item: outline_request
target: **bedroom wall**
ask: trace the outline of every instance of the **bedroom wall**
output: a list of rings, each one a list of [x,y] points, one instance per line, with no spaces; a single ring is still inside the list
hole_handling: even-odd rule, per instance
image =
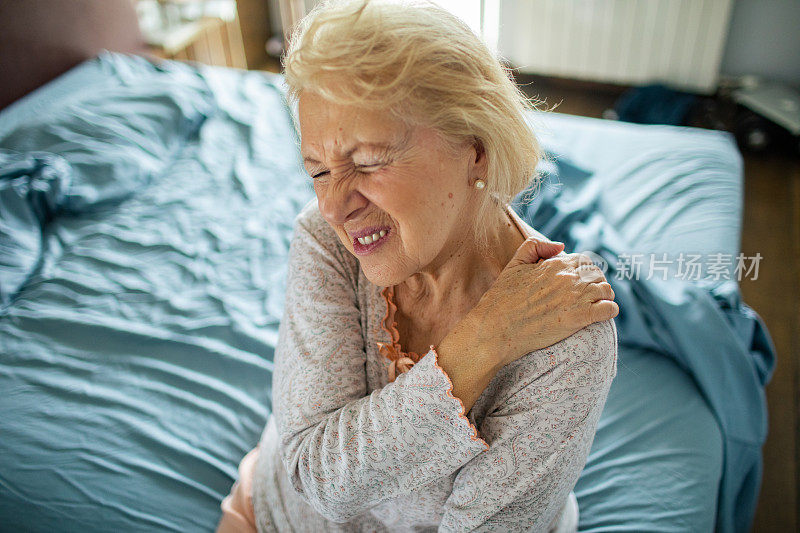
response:
[[[141,53],[146,51],[132,3],[128,0],[17,0],[13,1],[0,1],[0,80],[0,109],[86,59],[93,56],[103,49],[121,52]]]
[[[736,0],[733,9],[728,37],[721,65],[721,73],[729,75],[753,74],[782,81],[800,89],[800,21],[800,0]]]

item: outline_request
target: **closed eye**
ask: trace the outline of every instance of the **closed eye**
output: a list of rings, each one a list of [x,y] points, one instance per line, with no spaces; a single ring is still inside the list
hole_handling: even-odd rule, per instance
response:
[[[356,170],[369,170],[377,168],[383,165],[383,163],[373,163],[375,164],[363,165],[356,166]],[[311,176],[315,179],[323,175],[328,173],[328,171],[323,171]]]
[[[362,165],[356,166],[357,170],[368,169],[373,169],[379,167],[383,165],[382,163],[372,163],[374,164]]]

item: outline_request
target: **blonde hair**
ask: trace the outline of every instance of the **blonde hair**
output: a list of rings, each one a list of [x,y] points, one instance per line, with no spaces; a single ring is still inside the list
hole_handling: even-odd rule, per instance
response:
[[[479,144],[487,156],[486,197],[475,214],[476,220],[486,220],[493,203],[502,206],[533,183],[537,187],[541,181],[535,169],[542,156],[540,145],[526,120],[526,112],[541,102],[528,98],[514,83],[512,74],[466,24],[448,11],[431,2],[414,1],[328,0],[320,3],[302,19],[294,30],[283,63],[288,99],[296,105],[302,90],[310,90],[337,104],[387,110],[408,126],[425,125],[438,131],[451,149],[468,141]],[[483,247],[488,243],[483,224],[476,224],[476,239]]]

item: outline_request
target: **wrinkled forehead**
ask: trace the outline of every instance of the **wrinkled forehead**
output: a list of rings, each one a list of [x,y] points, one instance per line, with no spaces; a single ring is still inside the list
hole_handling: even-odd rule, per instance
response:
[[[301,150],[304,155],[312,155],[318,151],[342,153],[349,151],[351,147],[360,144],[374,144],[397,145],[410,141],[416,127],[400,119],[388,109],[372,109],[360,106],[338,104],[325,99],[316,93],[303,91],[298,99],[298,111],[299,133],[301,141]]]

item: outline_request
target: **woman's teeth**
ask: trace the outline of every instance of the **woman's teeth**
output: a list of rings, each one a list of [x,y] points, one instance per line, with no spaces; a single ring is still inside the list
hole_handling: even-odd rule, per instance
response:
[[[384,236],[385,236],[386,232],[385,230],[381,230],[380,232],[369,235],[365,237],[360,237],[356,240],[364,245],[370,244],[375,241]]]

